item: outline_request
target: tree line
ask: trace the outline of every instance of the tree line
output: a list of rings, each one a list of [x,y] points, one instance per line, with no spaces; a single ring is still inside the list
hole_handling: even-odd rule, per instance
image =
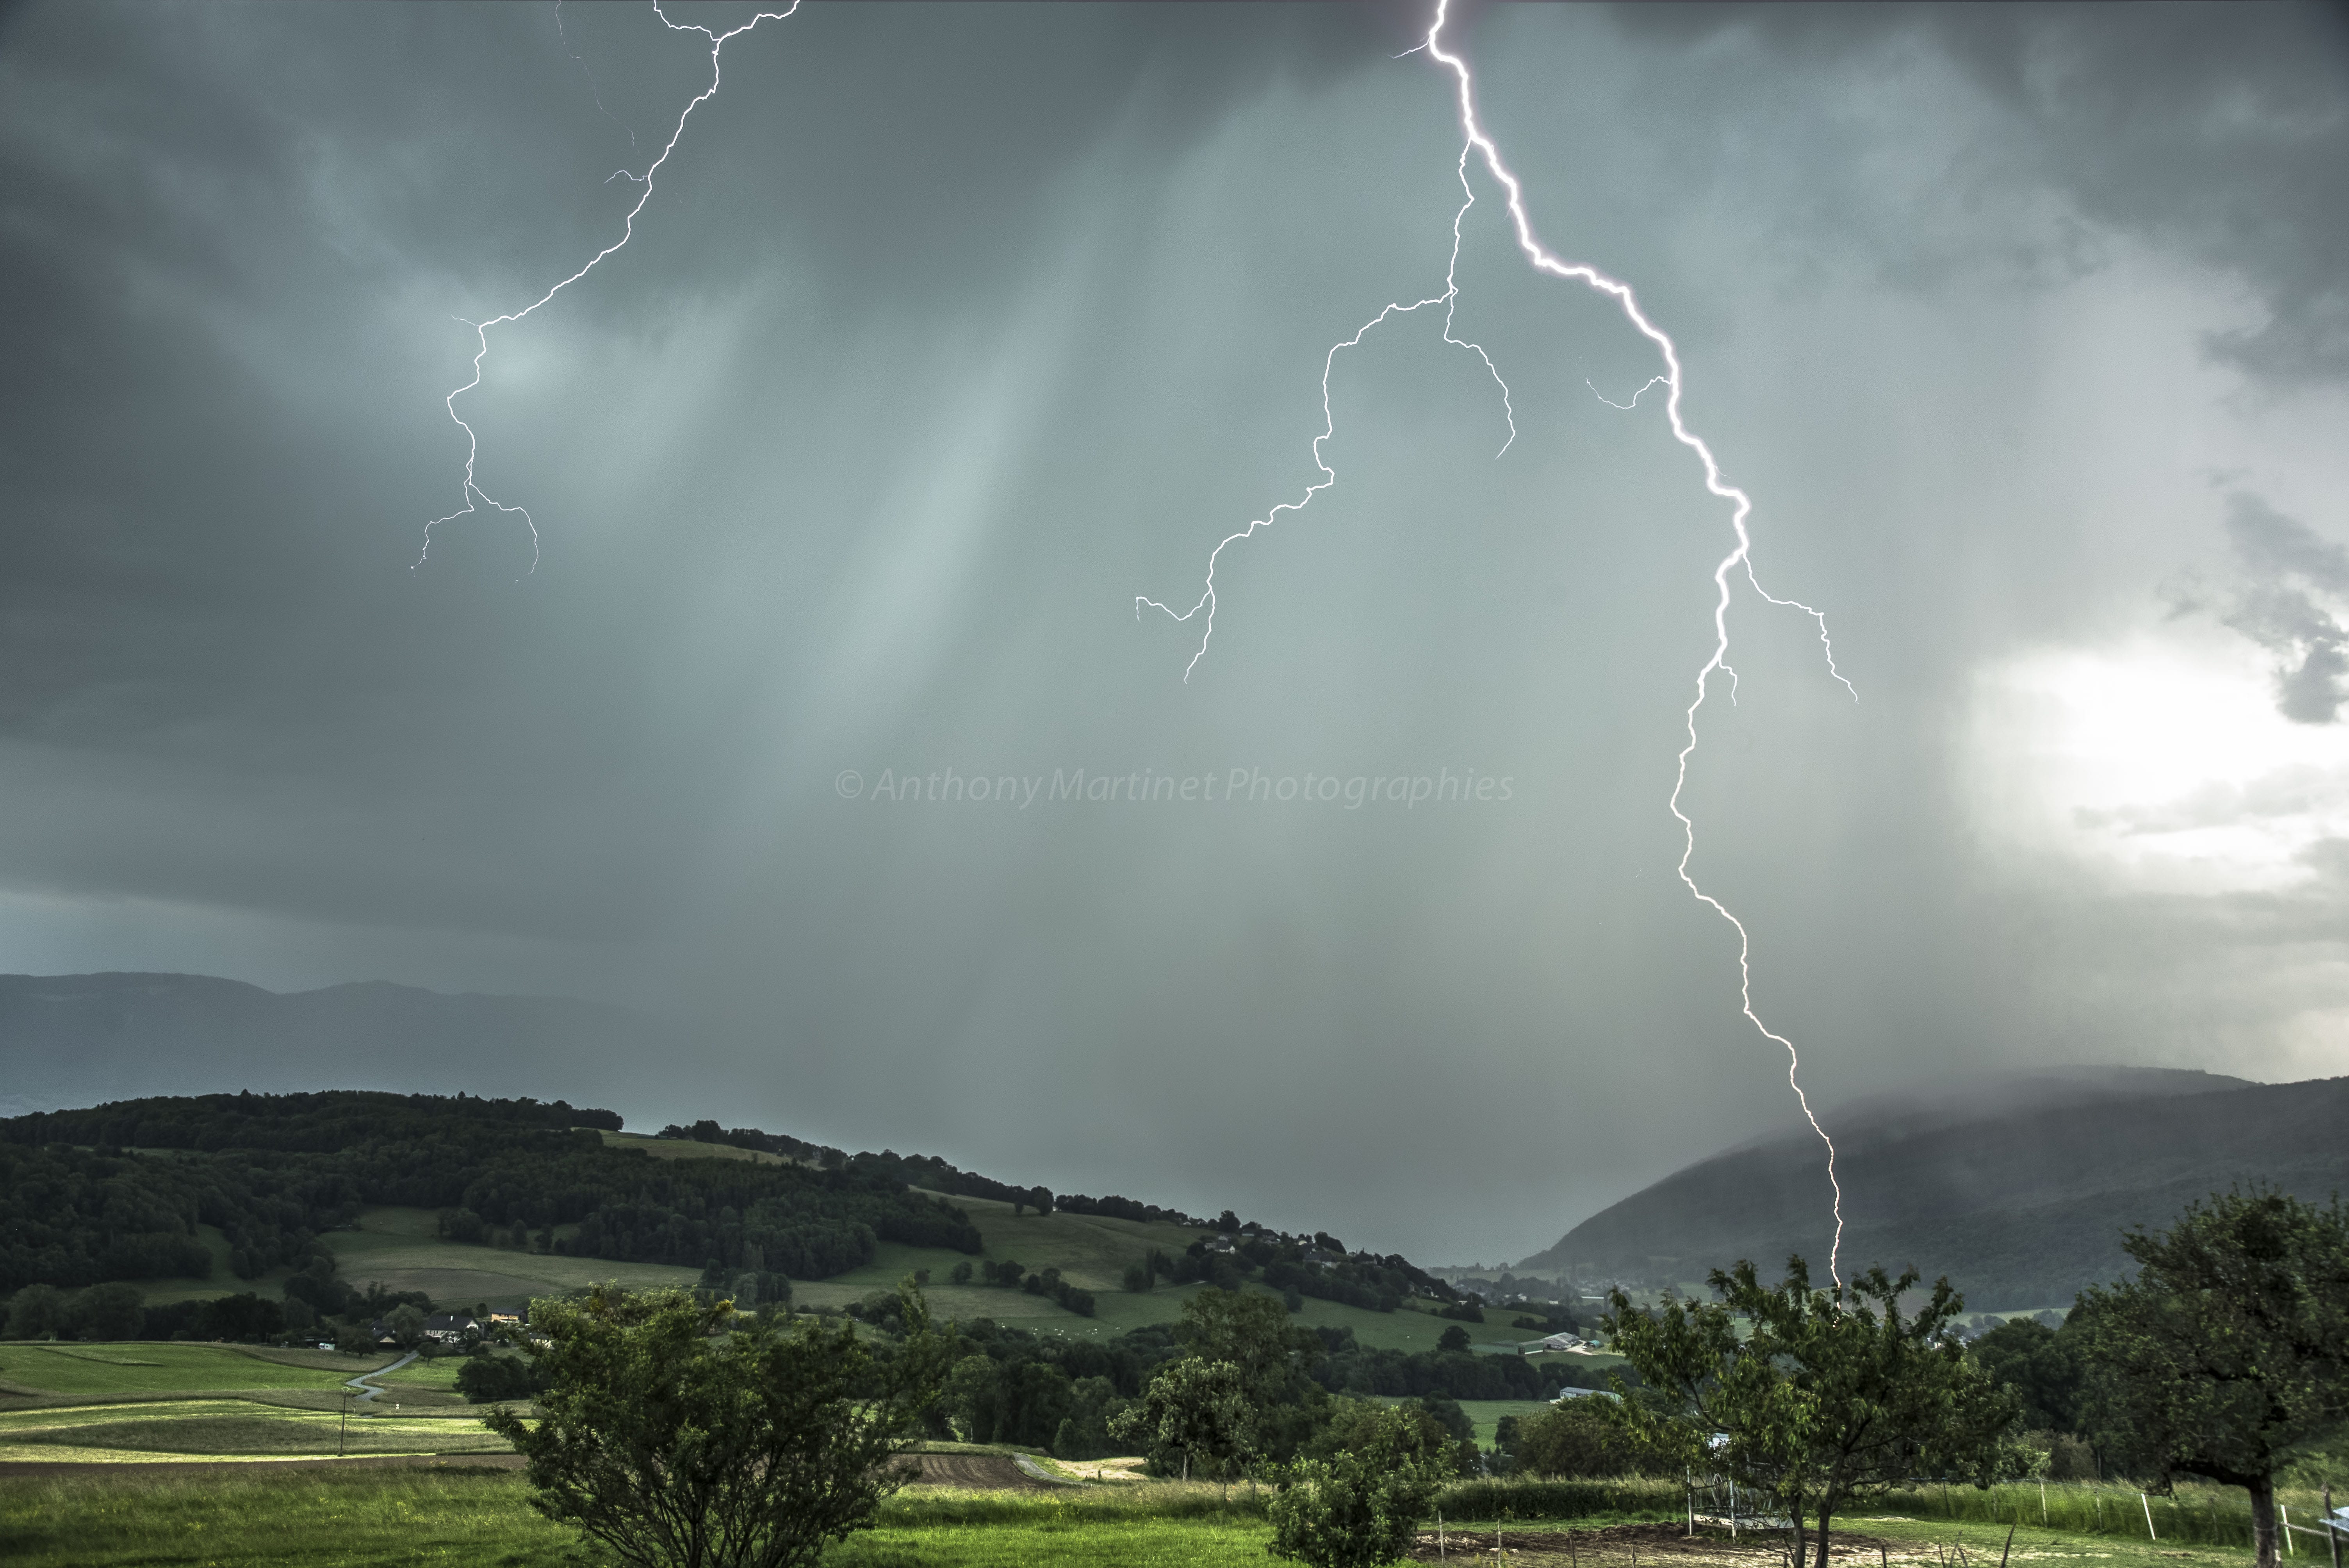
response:
[[[142,1101],[0,1120],[0,1291],[38,1283],[70,1288],[106,1281],[211,1276],[215,1264],[198,1226],[222,1231],[230,1274],[247,1280],[305,1256],[321,1233],[353,1222],[366,1206],[398,1205],[442,1210],[441,1233],[454,1240],[621,1261],[729,1267],[820,1279],[865,1264],[880,1240],[978,1253],[981,1240],[965,1212],[867,1165],[833,1169],[719,1161],[657,1161],[641,1150],[605,1146],[595,1126],[556,1127],[554,1121],[588,1113],[535,1102],[339,1093]],[[149,1140],[136,1145],[98,1141],[109,1135]]]

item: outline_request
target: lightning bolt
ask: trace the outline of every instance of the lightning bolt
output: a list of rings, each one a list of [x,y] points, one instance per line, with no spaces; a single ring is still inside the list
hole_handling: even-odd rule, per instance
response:
[[[1300,499],[1274,506],[1268,514],[1222,540],[1210,553],[1203,594],[1188,610],[1177,611],[1158,601],[1138,594],[1134,603],[1137,620],[1145,606],[1160,611],[1178,622],[1186,622],[1205,611],[1204,636],[1183,674],[1185,684],[1211,642],[1216,604],[1216,569],[1223,549],[1274,524],[1283,512],[1303,511],[1315,495],[1335,484],[1337,474],[1322,458],[1322,445],[1334,435],[1334,420],[1330,403],[1330,377],[1339,352],[1360,346],[1366,335],[1392,316],[1408,315],[1432,305],[1444,305],[1443,341],[1475,353],[1500,390],[1508,434],[1495,458],[1504,456],[1517,436],[1509,388],[1487,352],[1477,344],[1456,337],[1453,331],[1457,296],[1456,273],[1462,242],[1462,225],[1476,199],[1466,170],[1471,149],[1464,145],[1455,170],[1464,196],[1453,222],[1453,244],[1443,293],[1408,304],[1391,303],[1347,339],[1335,343],[1326,355],[1320,387],[1324,429],[1311,443],[1312,459],[1323,477],[1309,485]]]
[[[624,178],[639,186],[639,196],[625,215],[622,235],[523,308],[481,322],[465,321],[476,333],[477,346],[471,379],[451,390],[443,401],[450,418],[465,434],[468,447],[459,510],[427,522],[419,556],[410,570],[421,567],[427,560],[434,529],[479,511],[476,502],[500,512],[520,515],[529,531],[533,548],[533,573],[540,560],[540,535],[527,509],[498,502],[480,488],[476,476],[479,443],[474,428],[456,411],[456,398],[480,386],[490,348],[489,330],[523,320],[584,277],[633,238],[635,222],[652,196],[657,173],[679,143],[693,111],[719,93],[721,79],[720,58],[725,43],[768,20],[785,20],[798,10],[801,0],[793,0],[781,11],[756,13],[750,20],[722,32],[706,26],[670,20],[658,0],[652,0],[652,9],[668,31],[698,33],[709,41],[710,84],[685,106],[663,147],[640,175],[623,168],[605,181]]]
[[[1177,612],[1154,600],[1137,596],[1136,614],[1146,604],[1184,622],[1206,611],[1206,634],[1185,672],[1185,683],[1212,639],[1217,562],[1224,549],[1271,525],[1283,511],[1299,511],[1337,480],[1320,450],[1334,432],[1329,400],[1329,377],[1338,354],[1390,317],[1440,303],[1445,306],[1444,339],[1477,352],[1507,397],[1507,387],[1484,349],[1452,335],[1462,223],[1475,200],[1466,171],[1472,154],[1502,189],[1517,247],[1536,272],[1581,284],[1615,301],[1632,327],[1654,346],[1665,367],[1622,405],[1597,395],[1615,407],[1632,409],[1645,392],[1660,385],[1665,389],[1664,410],[1671,435],[1700,461],[1707,492],[1730,503],[1733,545],[1714,569],[1714,646],[1694,678],[1694,694],[1684,714],[1687,740],[1677,755],[1675,781],[1667,807],[1683,830],[1683,851],[1675,871],[1693,897],[1720,916],[1737,934],[1742,1014],[1759,1034],[1788,1054],[1788,1081],[1806,1121],[1825,1147],[1835,1217],[1829,1275],[1839,1276],[1839,1255],[1845,1223],[1835,1144],[1813,1109],[1800,1081],[1800,1057],[1794,1041],[1765,1025],[1752,1004],[1751,934],[1733,912],[1695,882],[1689,870],[1695,848],[1695,824],[1682,808],[1690,758],[1698,745],[1697,719],[1715,672],[1728,674],[1734,703],[1736,675],[1730,664],[1727,620],[1733,575],[1742,575],[1765,603],[1809,614],[1816,625],[1828,673],[1857,699],[1857,691],[1837,666],[1824,612],[1764,590],[1754,567],[1748,521],[1754,504],[1745,491],[1726,482],[1713,451],[1686,423],[1682,414],[1683,373],[1676,344],[1643,311],[1631,286],[1586,263],[1564,262],[1541,244],[1526,211],[1521,181],[1506,165],[1476,112],[1473,77],[1466,60],[1443,46],[1450,0],[1437,0],[1432,26],[1422,42],[1407,54],[1423,51],[1456,78],[1460,128],[1464,139],[1457,170],[1465,199],[1454,215],[1453,253],[1444,294],[1409,304],[1391,304],[1350,338],[1334,345],[1326,357],[1322,379],[1323,431],[1312,443],[1313,459],[1321,475],[1297,501],[1286,502],[1220,542],[1210,554],[1205,593],[1188,611]],[[1516,433],[1510,411],[1511,441]]]

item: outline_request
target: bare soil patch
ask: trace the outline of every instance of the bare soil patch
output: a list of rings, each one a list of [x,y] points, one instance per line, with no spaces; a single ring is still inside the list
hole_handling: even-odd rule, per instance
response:
[[[978,1491],[1051,1491],[1057,1489],[1025,1473],[1009,1456],[994,1454],[920,1453],[905,1456],[918,1465],[921,1473],[913,1485],[942,1486]]]

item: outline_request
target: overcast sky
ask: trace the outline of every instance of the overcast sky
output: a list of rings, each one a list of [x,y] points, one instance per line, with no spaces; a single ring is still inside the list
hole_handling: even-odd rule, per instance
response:
[[[1784,1055],[1738,1016],[1735,934],[1680,886],[1670,792],[1731,519],[1663,424],[1656,353],[1608,299],[1525,267],[1487,178],[1462,229],[1456,334],[1487,351],[1509,395],[1430,309],[1392,318],[1333,360],[1329,490],[1220,556],[1214,640],[1134,603],[1195,602],[1215,542],[1313,483],[1325,355],[1387,305],[1442,293],[1459,191],[1456,107],[1407,6],[812,5],[733,39],[623,251],[492,344],[467,418],[499,512],[423,527],[462,505],[469,321],[520,308],[615,239],[684,102],[709,84],[707,45],[630,7],[73,5],[0,16],[0,971],[198,971],[291,990],[357,978],[622,1001],[664,1019],[663,1090],[618,1106],[636,1121],[712,1115],[849,1146],[936,1151],[1001,1177],[1252,1215],[1440,1262],[1524,1255],[1613,1197],[1792,1114]],[[1811,620],[1740,588],[1688,781],[1697,875],[1752,931],[1755,1006],[1797,1045],[1819,1103],[2047,1061],[2199,1066],[2272,1081],[2349,1072],[2349,31],[2333,8],[1523,6],[1470,12],[1454,32],[1545,242],[1630,282],[1683,356],[1686,418],[1749,493],[1761,584],[1823,609],[1854,698],[1828,676]],[[542,1093],[601,1103],[608,1088],[550,1058]],[[1081,769],[1121,799],[1052,799]]]

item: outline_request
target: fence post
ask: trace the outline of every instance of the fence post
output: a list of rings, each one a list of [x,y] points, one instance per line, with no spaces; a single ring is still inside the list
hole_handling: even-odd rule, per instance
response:
[[[2149,1500],[2145,1492],[2140,1491],[2140,1498],[2148,1529],[2149,1540],[2158,1541],[2149,1506]]]
[[[2323,1491],[2323,1503],[2324,1511],[2324,1522],[2331,1556],[2332,1568],[2341,1568],[2341,1526],[2333,1516],[2332,1491],[2328,1485]]]
[[[2291,1540],[2291,1526],[2289,1519],[2288,1506],[2282,1503],[2279,1499],[2277,1505],[2280,1517],[2284,1545],[2286,1554],[2295,1554]]]

